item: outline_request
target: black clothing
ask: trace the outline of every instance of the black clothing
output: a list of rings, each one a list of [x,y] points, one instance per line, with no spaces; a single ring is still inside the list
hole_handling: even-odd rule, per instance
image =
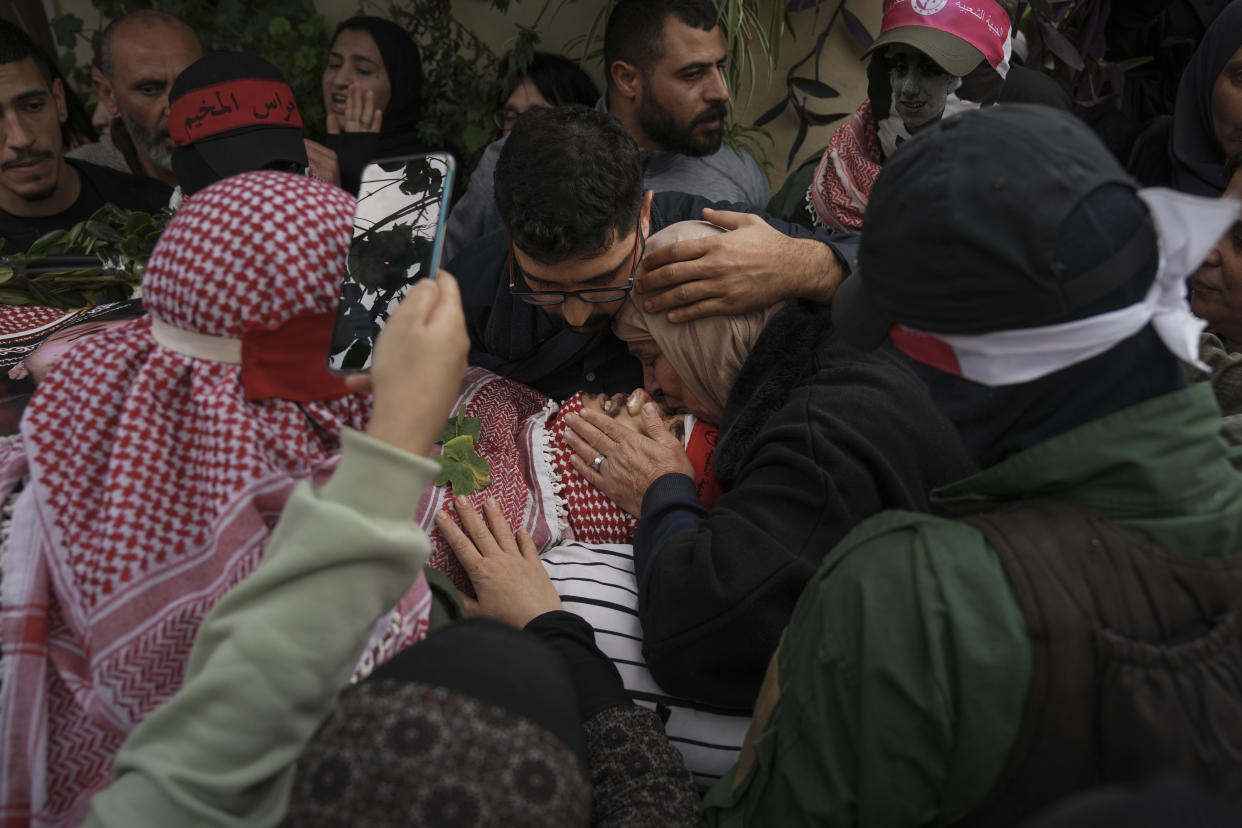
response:
[[[938,410],[902,355],[889,345],[866,354],[851,347],[834,331],[830,306],[806,302],[787,306],[768,323],[733,387],[722,420],[715,462],[725,493],[709,513],[704,512],[690,480],[683,475],[664,475],[646,493],[634,549],[645,657],[655,680],[665,691],[725,710],[750,711],[771,657],[803,589],[831,549],[859,522],[885,509],[928,510],[930,489],[966,476],[974,471],[956,430]]]
[[[78,173],[81,184],[80,195],[69,208],[54,215],[37,217],[22,217],[0,210],[0,237],[5,240],[0,255],[24,252],[41,236],[55,229],[67,229],[91,216],[106,203],[112,203],[127,209],[154,212],[167,205],[171,194],[171,189],[163,183],[150,178],[135,176],[75,159],[66,158],[67,163]]]
[[[643,384],[640,364],[609,330],[586,334],[556,328],[547,312],[513,297],[508,290],[508,235],[502,232],[489,235],[457,255],[446,267],[459,280],[471,343],[470,363],[531,386],[559,401],[579,390],[610,393],[627,392]],[[832,246],[847,273],[856,253],[857,236],[810,230],[767,217],[756,208],[745,204],[712,203],[701,197],[675,192],[657,192],[652,203],[650,229],[652,234],[678,221],[702,218],[702,208],[707,207],[759,214],[780,231],[796,238],[814,238]]]

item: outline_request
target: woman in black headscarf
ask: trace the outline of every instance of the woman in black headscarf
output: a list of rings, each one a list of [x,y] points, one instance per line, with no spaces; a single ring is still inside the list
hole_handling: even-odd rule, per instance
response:
[[[406,31],[393,22],[375,17],[354,17],[340,24],[334,34],[322,83],[324,107],[327,114],[326,135],[317,142],[307,141],[307,149],[313,166],[330,179],[333,165],[339,170],[339,184],[347,190],[357,194],[362,169],[370,160],[422,151],[424,147],[417,134],[421,113],[422,68],[418,47]]]
[[[1165,185],[1196,195],[1220,197],[1227,183],[1222,172],[1226,158],[1242,150],[1242,0],[1234,0],[1212,22],[1181,77],[1170,127],[1168,119],[1154,123],[1136,142],[1128,167],[1141,182],[1148,186]]]

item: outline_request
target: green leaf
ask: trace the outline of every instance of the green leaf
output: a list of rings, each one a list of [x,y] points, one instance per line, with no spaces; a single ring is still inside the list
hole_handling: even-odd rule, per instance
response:
[[[466,416],[464,406],[455,417],[451,417],[447,420],[435,442],[445,444],[457,437],[463,435],[470,436],[474,442],[479,442],[481,438],[481,421],[476,418]]]
[[[462,435],[451,439],[444,444],[444,453],[434,458],[441,467],[441,471],[433,480],[434,486],[450,486],[455,495],[466,495],[490,485],[490,468],[486,460],[475,453],[474,439],[469,435]]]
[[[58,44],[65,49],[72,49],[75,45],[77,36],[83,31],[84,25],[82,19],[73,14],[62,14],[50,19],[49,25]]]

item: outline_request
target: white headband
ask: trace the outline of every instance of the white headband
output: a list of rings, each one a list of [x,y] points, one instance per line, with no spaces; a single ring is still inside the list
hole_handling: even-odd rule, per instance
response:
[[[1159,263],[1156,278],[1144,299],[1135,305],[1087,318],[1047,326],[973,334],[943,334],[923,332],[897,324],[889,335],[901,350],[942,370],[992,387],[1032,381],[1100,354],[1151,324],[1167,348],[1181,360],[1206,369],[1199,359],[1199,337],[1206,324],[1192,314],[1188,305],[1186,280],[1196,270],[1223,234],[1239,219],[1242,203],[1234,198],[1215,199],[1193,196],[1163,188],[1150,188],[1137,193],[1149,208],[1158,237]]]

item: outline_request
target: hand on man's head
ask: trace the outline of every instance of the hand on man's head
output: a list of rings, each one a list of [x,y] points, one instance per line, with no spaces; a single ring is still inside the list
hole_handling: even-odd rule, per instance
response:
[[[647,312],[667,311],[670,322],[685,322],[702,317],[736,315],[764,309],[782,300],[797,297],[823,301],[830,300],[844,273],[831,248],[817,240],[788,237],[754,214],[704,208],[703,219],[730,232],[679,241],[648,253],[643,260],[644,273],[636,280],[636,289],[642,296]]]

